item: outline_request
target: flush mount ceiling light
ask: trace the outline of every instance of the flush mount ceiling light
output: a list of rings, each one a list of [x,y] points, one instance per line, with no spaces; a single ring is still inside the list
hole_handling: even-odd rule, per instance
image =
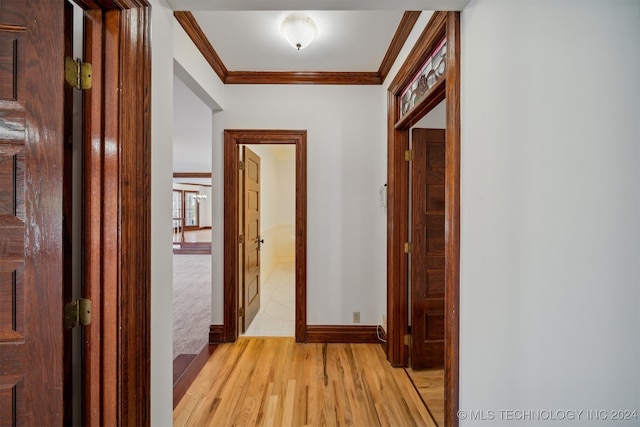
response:
[[[284,19],[281,25],[281,33],[292,47],[298,50],[304,49],[306,47],[314,40],[317,34],[317,29],[313,20],[305,15],[299,14],[291,14]]]

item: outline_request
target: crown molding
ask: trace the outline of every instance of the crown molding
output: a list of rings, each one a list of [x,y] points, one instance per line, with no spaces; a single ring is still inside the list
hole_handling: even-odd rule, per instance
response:
[[[389,72],[417,21],[421,13],[420,11],[405,11],[379,68],[378,73],[382,84],[386,78]]]
[[[337,85],[377,85],[382,83],[377,72],[272,72],[248,71],[238,72],[230,71],[224,82],[226,84],[314,84]]]
[[[187,11],[175,11],[174,16],[183,28],[187,34],[221,80],[225,82],[228,71],[221,59],[202,30],[193,14]]]
[[[224,84],[309,84],[332,85],[379,85],[383,83],[413,28],[421,12],[417,11],[405,11],[383,59],[378,71],[366,72],[337,72],[317,71],[293,72],[263,71],[229,71],[211,44],[191,12],[185,11],[175,11],[174,16],[198,49]]]

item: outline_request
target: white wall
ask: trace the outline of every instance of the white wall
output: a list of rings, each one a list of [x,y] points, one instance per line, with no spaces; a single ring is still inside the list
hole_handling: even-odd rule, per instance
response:
[[[579,422],[505,421],[500,409],[543,410],[640,410],[640,226],[640,82],[640,3],[619,1],[568,2],[564,1],[529,2],[474,1],[462,12],[462,66],[461,286],[460,407],[464,410],[494,410],[494,421],[464,421],[460,425],[575,425]],[[619,424],[610,419],[593,425]]]
[[[261,174],[260,210],[261,214],[260,235],[265,242],[261,247],[261,283],[266,282],[278,262],[294,262],[295,256],[295,145],[252,145],[248,147],[255,152],[261,159]]]
[[[222,169],[222,129],[308,129],[307,201],[308,205],[307,262],[308,324],[351,324],[353,311],[360,311],[362,324],[378,324],[385,309],[386,293],[386,217],[384,208],[380,208],[378,202],[378,189],[386,180],[386,105],[380,102],[381,86],[347,87],[343,86],[263,85],[228,85],[225,92],[225,111],[214,114],[214,142],[213,171]],[[214,230],[222,227],[222,218],[214,216]],[[222,300],[222,285],[214,288],[214,295]],[[222,303],[213,309],[221,320]],[[214,206],[222,203],[222,194],[214,197]],[[222,177],[214,176],[214,182],[222,182]],[[222,281],[222,270],[214,280]]]
[[[296,172],[295,149],[293,146],[287,146],[284,150],[280,150],[277,157],[278,161],[278,186],[279,190],[278,195],[280,200],[278,204],[278,212],[279,224],[277,230],[276,246],[277,262],[293,262],[295,259],[295,220],[296,214],[295,201]]]
[[[446,99],[442,101],[427,114],[414,125],[413,124],[412,128],[421,128],[440,129],[444,129],[446,126]]]
[[[172,39],[175,73],[186,86],[197,96],[214,111],[220,110],[224,105],[224,98],[225,86],[214,72],[211,67],[202,55],[181,26],[174,18],[171,33]]]
[[[171,197],[173,154],[173,91],[169,88],[173,88],[173,64],[172,35],[173,13],[164,6],[164,0],[151,0],[152,6],[151,20],[152,30],[152,121],[151,162],[152,166],[151,193],[151,395],[151,417],[150,424],[154,426],[171,426],[173,401],[172,358],[173,339],[172,332],[173,260],[172,247],[171,222],[172,197]]]

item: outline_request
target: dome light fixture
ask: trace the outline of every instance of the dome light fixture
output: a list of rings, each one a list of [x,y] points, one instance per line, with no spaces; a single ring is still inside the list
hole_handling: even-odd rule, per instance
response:
[[[300,14],[295,13],[290,15],[289,15],[282,21],[281,28],[281,33],[292,47],[298,50],[304,49],[306,47],[314,40],[317,35],[317,29],[314,21],[310,17]]]

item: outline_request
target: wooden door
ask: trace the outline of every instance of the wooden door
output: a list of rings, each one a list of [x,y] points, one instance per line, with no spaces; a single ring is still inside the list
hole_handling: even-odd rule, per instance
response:
[[[412,218],[411,237],[412,241],[411,264],[411,332],[412,338],[411,365],[414,369],[444,367],[444,356],[445,288],[444,284],[445,262],[445,131],[440,129],[413,129],[412,134],[412,143],[413,157],[411,179],[412,177]]]
[[[63,322],[63,277],[69,230],[63,223],[69,185],[65,171],[64,117],[65,89],[64,69],[65,43],[65,0],[1,0],[0,5],[0,425],[63,425],[66,385]]]
[[[260,247],[261,243],[260,232],[260,157],[244,145],[243,150],[244,167],[243,172],[243,196],[244,242],[242,277],[242,311],[244,313],[241,331],[245,332],[260,309]]]

